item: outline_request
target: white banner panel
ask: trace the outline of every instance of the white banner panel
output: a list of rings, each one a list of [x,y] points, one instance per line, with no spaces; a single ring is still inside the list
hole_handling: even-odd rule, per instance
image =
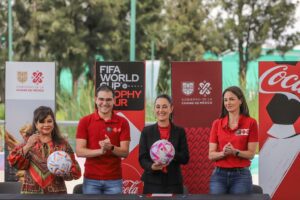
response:
[[[55,96],[55,62],[7,62],[6,65],[6,99],[20,99],[27,100],[25,99],[44,100],[54,100]]]
[[[50,107],[55,111],[55,62],[6,62],[5,77],[5,99],[5,131],[8,137],[5,137],[6,141],[5,158],[8,154],[8,147],[13,148],[7,144],[13,144],[9,140],[14,141],[14,145],[23,142],[23,138],[19,132],[19,130],[23,125],[32,123],[33,115],[33,111],[40,106],[46,106]],[[5,181],[13,181],[17,179],[15,176],[15,170],[9,167],[6,162],[5,171]]]

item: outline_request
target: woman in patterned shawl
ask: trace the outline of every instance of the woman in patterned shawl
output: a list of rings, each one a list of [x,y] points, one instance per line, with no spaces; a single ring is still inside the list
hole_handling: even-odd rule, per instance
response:
[[[25,170],[25,175],[21,190],[21,194],[46,194],[53,193],[57,194],[62,193],[67,193],[66,186],[64,181],[67,181],[75,179],[79,179],[81,175],[81,171],[78,163],[75,159],[74,152],[69,144],[61,135],[56,122],[53,111],[49,107],[41,106],[34,111],[34,114],[31,133],[27,137],[29,138],[24,143],[18,146],[9,154],[8,159],[10,165],[20,170]],[[71,170],[66,174],[59,176],[50,173],[47,167],[47,158],[53,151],[64,151],[70,155],[72,162]]]

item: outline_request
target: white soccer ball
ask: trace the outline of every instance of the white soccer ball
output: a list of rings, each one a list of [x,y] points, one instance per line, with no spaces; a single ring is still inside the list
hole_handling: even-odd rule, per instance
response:
[[[52,153],[51,153],[48,158],[47,161],[47,166],[49,170],[52,174],[59,175],[63,175],[69,173],[70,169],[71,169],[72,161],[69,155],[64,151],[56,151]]]
[[[168,165],[173,159],[175,154],[175,150],[172,144],[172,143],[167,140],[162,139],[157,141],[151,146],[150,151],[150,156],[153,161],[153,162],[165,165]]]

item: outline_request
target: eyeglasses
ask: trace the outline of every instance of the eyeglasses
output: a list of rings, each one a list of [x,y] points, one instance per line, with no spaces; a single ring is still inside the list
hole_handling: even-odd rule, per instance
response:
[[[112,102],[113,100],[113,98],[103,98],[99,97],[98,100],[101,101]]]

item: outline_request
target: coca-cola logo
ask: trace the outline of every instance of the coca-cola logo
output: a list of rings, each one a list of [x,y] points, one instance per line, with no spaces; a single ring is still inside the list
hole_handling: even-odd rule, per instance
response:
[[[295,66],[290,67],[287,65],[279,65],[271,68],[267,70],[261,75],[260,80],[259,91],[262,93],[270,94],[271,93],[280,93],[285,95],[290,99],[295,99],[299,101],[300,101],[300,86],[299,71],[300,71],[299,67],[295,67]]]
[[[138,180],[124,180],[123,183],[123,193],[126,194],[138,194],[139,192],[139,184],[142,184],[142,182]]]
[[[141,174],[133,165],[133,163],[130,164],[128,163],[123,162],[122,164],[123,178],[123,194],[142,194],[143,187],[143,183],[141,180]]]

